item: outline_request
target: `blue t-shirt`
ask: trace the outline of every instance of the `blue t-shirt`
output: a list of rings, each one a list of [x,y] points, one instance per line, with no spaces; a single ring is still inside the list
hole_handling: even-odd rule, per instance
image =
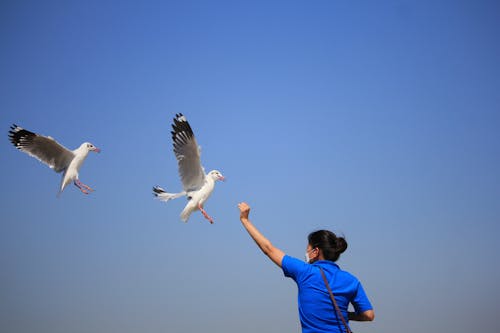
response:
[[[341,320],[337,315],[320,272],[319,266],[323,269],[339,307],[347,323],[348,317],[347,313],[349,302],[353,305],[355,312],[358,313],[373,309],[371,304],[366,295],[361,284],[358,279],[349,273],[340,269],[338,265],[331,261],[326,260],[314,262],[312,265],[296,258],[285,255],[282,261],[282,268],[285,276],[291,278],[297,283],[298,289],[298,301],[299,315],[303,333],[346,332]]]

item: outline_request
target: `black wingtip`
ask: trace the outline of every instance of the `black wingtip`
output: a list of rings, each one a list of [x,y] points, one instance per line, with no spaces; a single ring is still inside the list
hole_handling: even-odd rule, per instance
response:
[[[19,148],[18,145],[18,140],[16,137],[16,135],[19,131],[20,127],[15,124],[13,124],[10,126],[10,130],[8,132],[9,141],[17,148]],[[16,130],[17,129],[19,130]]]
[[[9,133],[8,137],[11,142],[16,148],[20,149],[28,145],[32,142],[34,137],[36,137],[36,134],[21,127],[15,124],[11,125],[11,130],[7,133]]]
[[[9,133],[9,136],[11,136],[15,134],[16,130],[16,129],[20,128],[19,129],[21,128],[15,124],[12,124],[10,127],[10,129],[8,133]]]
[[[154,186],[153,188],[153,192],[155,193],[152,193],[156,196],[158,196],[158,194],[165,193],[165,191],[161,188],[158,186]]]
[[[192,129],[189,123],[182,113],[178,113],[177,115],[176,113],[176,118],[173,119],[173,124],[171,125],[173,130],[172,132],[171,130],[172,139],[175,143],[176,139],[176,136],[180,133],[184,133],[186,134],[188,138],[194,137],[194,134]],[[179,118],[183,117],[183,119]]]

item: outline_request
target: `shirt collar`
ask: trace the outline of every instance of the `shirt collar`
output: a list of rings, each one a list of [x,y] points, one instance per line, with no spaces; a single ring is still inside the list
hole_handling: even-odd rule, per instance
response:
[[[311,264],[314,265],[324,267],[330,267],[336,269],[340,269],[338,265],[334,262],[329,260],[319,260]]]

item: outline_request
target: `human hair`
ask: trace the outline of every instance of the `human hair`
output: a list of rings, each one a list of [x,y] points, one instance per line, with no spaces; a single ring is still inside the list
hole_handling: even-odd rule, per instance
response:
[[[347,249],[348,245],[344,237],[339,237],[334,233],[330,231],[326,230],[320,230],[309,233],[308,240],[309,245],[313,248],[319,248],[322,252],[324,258],[333,262],[337,261],[340,255]]]

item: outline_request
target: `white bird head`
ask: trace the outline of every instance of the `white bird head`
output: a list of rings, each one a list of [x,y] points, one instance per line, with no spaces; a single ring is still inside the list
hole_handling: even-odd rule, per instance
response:
[[[88,151],[93,151],[99,153],[100,153],[101,150],[92,144],[92,143],[86,142],[79,147],[82,148],[82,147]]]
[[[213,170],[209,172],[207,176],[211,178],[215,181],[219,180],[221,181],[225,181],[225,178],[220,171],[216,170]]]

